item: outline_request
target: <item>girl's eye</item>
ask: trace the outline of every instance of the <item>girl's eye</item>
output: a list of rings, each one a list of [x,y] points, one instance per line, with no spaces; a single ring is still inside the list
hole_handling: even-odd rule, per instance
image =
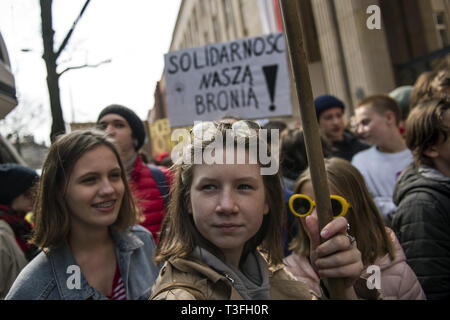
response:
[[[215,190],[216,188],[216,186],[211,184],[206,184],[208,185],[204,185],[200,188],[203,190]]]
[[[238,186],[238,189],[243,190],[252,190],[253,188],[251,185],[247,184],[242,184]]]
[[[84,184],[91,184],[95,182],[96,181],[96,177],[86,177],[88,178],[84,178],[81,182]]]
[[[114,173],[110,174],[110,179],[117,180],[121,179],[121,175],[120,172],[116,172],[118,173]]]

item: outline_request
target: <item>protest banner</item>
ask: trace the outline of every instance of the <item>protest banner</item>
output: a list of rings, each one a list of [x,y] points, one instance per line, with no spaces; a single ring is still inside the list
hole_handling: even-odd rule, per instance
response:
[[[277,33],[258,37],[242,39],[225,43],[221,43],[169,53],[165,55],[165,75],[168,115],[171,127],[178,127],[191,125],[196,121],[210,121],[219,119],[227,114],[248,119],[256,119],[283,116],[288,116],[292,114],[291,104],[290,83],[286,54],[284,33]]]
[[[168,119],[164,118],[154,121],[153,123],[149,123],[149,132],[150,130],[152,156],[155,160],[160,153],[165,152],[170,152],[172,146],[170,136],[171,138],[171,132]]]

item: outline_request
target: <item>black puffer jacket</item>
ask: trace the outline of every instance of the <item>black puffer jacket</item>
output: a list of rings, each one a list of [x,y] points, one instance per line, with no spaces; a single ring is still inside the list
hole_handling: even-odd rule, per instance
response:
[[[403,172],[397,182],[394,193],[394,201],[398,208],[393,217],[392,226],[405,252],[408,263],[416,274],[428,299],[450,299],[450,179],[444,176],[433,175],[431,168],[425,171],[420,170],[420,172],[410,165]]]
[[[351,161],[354,155],[366,149],[370,148],[370,146],[361,140],[357,138],[357,136],[350,131],[346,129],[343,133],[343,141],[333,141],[331,151],[331,156],[336,157],[342,158],[348,161]]]

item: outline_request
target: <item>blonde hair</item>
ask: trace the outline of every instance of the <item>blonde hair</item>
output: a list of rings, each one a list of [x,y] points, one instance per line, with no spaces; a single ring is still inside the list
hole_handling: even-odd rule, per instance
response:
[[[159,241],[154,257],[156,263],[163,262],[172,257],[188,257],[197,245],[203,247],[223,260],[223,255],[220,250],[202,236],[195,226],[192,216],[188,211],[190,204],[190,190],[192,183],[195,164],[176,163],[172,168],[175,172],[175,178],[171,187],[168,211],[163,221],[162,229]],[[280,178],[278,173],[271,175],[262,175],[266,200],[269,207],[269,213],[264,216],[262,225],[256,235],[247,241],[244,247],[242,258],[259,247],[266,251],[269,264],[280,264],[283,258],[281,234],[283,222],[285,215]],[[217,123],[217,128],[223,135],[231,124]],[[202,141],[202,150],[208,147],[213,141]],[[258,148],[267,148],[266,144],[258,138]],[[247,151],[250,143],[246,137],[245,147]],[[193,147],[189,156],[194,157]],[[234,138],[234,146],[237,146],[237,138]]]
[[[70,216],[69,209],[65,200],[65,196],[70,176],[77,161],[86,153],[100,146],[106,146],[113,152],[116,157],[121,170],[121,176],[124,186],[124,193],[117,220],[111,225],[121,231],[141,221],[142,214],[135,204],[129,187],[127,181],[125,170],[114,142],[106,136],[104,132],[93,130],[79,130],[59,137],[51,146],[44,163],[38,189],[37,198],[34,209],[35,215],[35,224],[32,243],[41,248],[53,248],[59,246],[67,239],[70,229]]]
[[[391,259],[394,259],[394,249],[392,241],[387,233],[381,216],[365,184],[364,179],[360,173],[351,163],[346,160],[338,158],[325,159],[325,166],[330,186],[334,188],[339,196],[344,197],[351,205],[346,216],[350,226],[348,233],[354,236],[357,241],[357,247],[361,251],[363,264],[367,265],[373,263],[379,257],[389,253]],[[310,244],[308,235],[300,222],[299,232],[290,244],[290,249],[300,255],[309,257]],[[299,178],[294,189],[294,193],[300,193],[303,186],[306,182],[311,181],[310,171],[306,170]]]

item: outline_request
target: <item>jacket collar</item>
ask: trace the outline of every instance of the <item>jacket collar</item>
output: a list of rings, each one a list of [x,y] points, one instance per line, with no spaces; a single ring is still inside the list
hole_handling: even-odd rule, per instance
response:
[[[60,295],[62,300],[84,300],[92,298],[95,299],[97,295],[102,295],[89,285],[77,264],[66,241],[62,245],[55,249],[50,250],[47,254],[51,265],[53,275],[56,282],[57,289]],[[72,288],[76,283],[76,278],[79,274],[80,280],[80,288]]]
[[[57,288],[62,300],[67,300],[106,299],[103,294],[91,287],[83,275],[74,258],[66,240],[62,245],[55,249],[50,250],[47,254],[50,262]],[[111,232],[116,248],[116,253],[122,278],[126,287],[128,294],[128,268],[131,252],[139,248],[144,245],[143,241],[129,231],[122,232],[118,232],[111,228]],[[76,288],[70,289],[75,283],[75,278],[78,273],[80,277],[80,285],[79,289]]]
[[[125,232],[120,232],[113,228],[111,228],[111,234],[114,242],[117,248],[121,251],[133,251],[143,246],[144,242],[138,238],[138,237],[128,230],[124,231]]]

